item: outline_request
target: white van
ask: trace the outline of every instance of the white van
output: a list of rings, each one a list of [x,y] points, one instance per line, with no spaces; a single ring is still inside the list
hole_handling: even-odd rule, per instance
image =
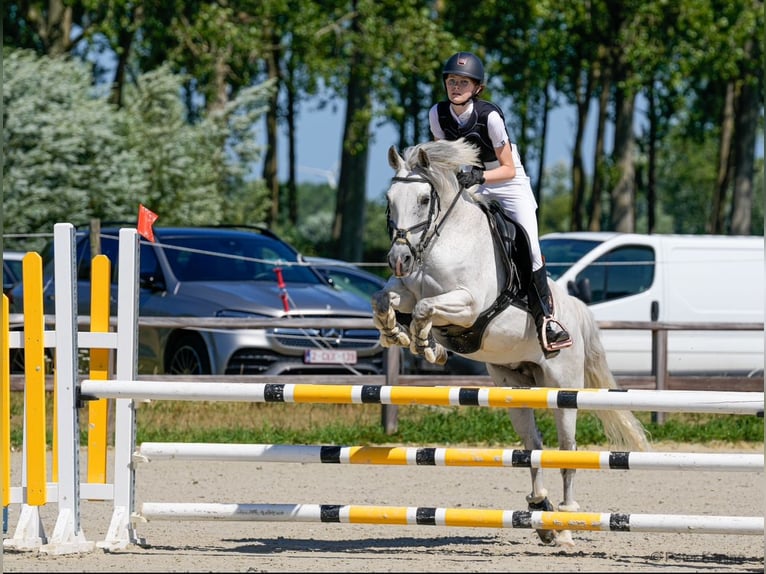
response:
[[[550,276],[588,304],[597,321],[655,321],[671,323],[764,323],[764,238],[760,236],[647,235],[609,232],[564,232],[541,236],[541,246]],[[668,373],[675,375],[697,375],[762,376],[764,365],[764,331],[671,330],[668,334]],[[602,337],[610,369],[616,374],[646,375],[651,373],[651,331],[602,329]]]

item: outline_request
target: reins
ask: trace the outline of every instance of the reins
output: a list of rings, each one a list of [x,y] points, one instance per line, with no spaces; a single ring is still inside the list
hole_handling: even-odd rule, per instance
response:
[[[405,229],[396,227],[390,216],[390,204],[387,208],[387,217],[389,233],[392,237],[392,243],[405,243],[416,259],[419,266],[422,262],[422,256],[433,238],[439,236],[441,228],[454,208],[461,195],[460,189],[455,195],[448,209],[430,233],[427,231],[431,228],[434,219],[440,212],[440,199],[431,180],[421,175],[417,176],[400,177],[396,176],[392,178],[392,182],[413,183],[429,183],[431,200],[427,219]],[[411,233],[418,231],[425,227],[426,233],[422,235],[417,247],[413,247],[409,239]]]

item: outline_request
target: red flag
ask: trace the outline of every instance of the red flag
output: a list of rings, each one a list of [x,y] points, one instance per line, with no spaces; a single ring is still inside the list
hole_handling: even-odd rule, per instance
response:
[[[159,216],[141,204],[139,204],[139,209],[137,230],[139,234],[150,242],[154,242],[155,239],[152,227],[153,223],[157,220]]]

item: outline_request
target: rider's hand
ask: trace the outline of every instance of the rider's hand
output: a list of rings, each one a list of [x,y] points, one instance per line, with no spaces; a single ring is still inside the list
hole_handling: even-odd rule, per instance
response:
[[[485,183],[484,170],[473,165],[469,171],[461,171],[457,173],[457,179],[463,188],[469,188],[473,186]]]

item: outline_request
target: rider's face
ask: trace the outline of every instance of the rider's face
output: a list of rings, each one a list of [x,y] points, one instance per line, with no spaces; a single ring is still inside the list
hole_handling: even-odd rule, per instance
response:
[[[449,74],[445,81],[448,97],[453,104],[460,105],[467,103],[474,94],[477,83],[473,80],[459,75]]]

